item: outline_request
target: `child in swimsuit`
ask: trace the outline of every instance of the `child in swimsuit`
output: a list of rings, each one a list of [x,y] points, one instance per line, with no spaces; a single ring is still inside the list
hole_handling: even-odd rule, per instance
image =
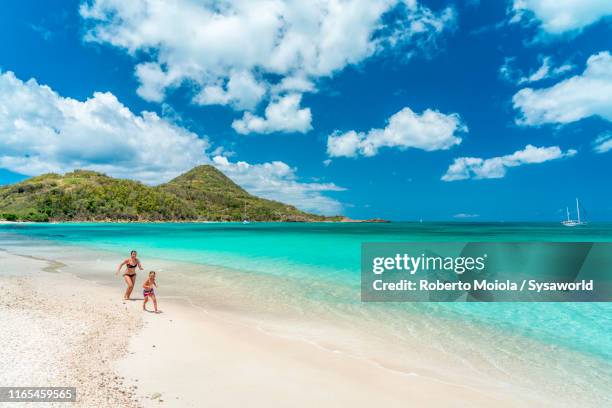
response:
[[[154,290],[154,288],[157,288],[156,279],[156,271],[150,271],[148,277],[143,284],[143,297],[144,295],[143,310],[148,311],[146,307],[147,301],[148,303],[149,297],[153,301],[154,309],[155,313],[158,313],[157,302]]]

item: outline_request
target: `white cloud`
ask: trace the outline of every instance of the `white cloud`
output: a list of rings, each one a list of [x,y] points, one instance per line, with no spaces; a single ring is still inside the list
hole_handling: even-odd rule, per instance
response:
[[[216,104],[223,105],[231,105],[240,110],[249,109],[254,109],[266,93],[266,86],[256,80],[250,72],[246,71],[231,73],[225,89],[220,85],[210,85],[203,87],[199,94],[194,97],[194,101],[201,105],[212,105]]]
[[[293,204],[302,209],[323,213],[339,213],[343,206],[338,201],[323,195],[328,191],[343,191],[332,183],[305,183],[299,181],[295,169],[282,162],[251,164],[245,162],[231,163],[225,158],[232,153],[219,146],[212,153],[226,156],[216,156],[213,162],[207,154],[208,142],[182,127],[168,121],[151,112],[133,113],[112,94],[96,92],[91,98],[81,101],[61,96],[47,86],[38,84],[34,79],[23,82],[11,72],[0,73],[0,167],[26,175],[37,175],[50,172],[62,173],[76,169],[87,169],[103,172],[112,176],[139,180],[151,184],[164,182],[199,164],[214,164],[240,185],[255,194]]]
[[[520,74],[517,69],[513,68],[512,65],[516,58],[514,57],[504,57],[504,63],[500,66],[499,71],[499,76],[503,79],[509,82],[513,83],[517,81],[517,78]]]
[[[536,82],[548,77],[550,71],[549,62],[549,58],[544,58],[542,65],[534,72],[532,72],[529,76],[521,78],[518,83],[532,82]]]
[[[139,96],[144,99],[151,102],[162,102],[165,97],[165,89],[172,84],[177,84],[177,76],[167,75],[157,63],[148,62],[140,64],[136,67],[135,74],[141,84],[136,91]]]
[[[519,84],[536,82],[545,79],[553,78],[563,74],[573,69],[573,65],[566,63],[560,66],[556,67],[552,66],[550,57],[547,56],[542,58],[542,63],[540,67],[536,70],[531,73],[527,76],[521,77],[518,81]]]
[[[461,219],[465,219],[476,218],[480,216],[478,214],[464,213],[459,213],[452,216],[455,218]]]
[[[593,150],[598,153],[605,153],[612,150],[612,132],[604,132],[597,137],[593,142]]]
[[[521,71],[512,66],[515,60],[514,57],[505,58],[504,63],[500,68],[499,72],[502,79],[519,85],[522,84],[537,82],[545,79],[549,79],[557,77],[574,69],[574,65],[567,62],[559,66],[554,66],[551,61],[551,57],[546,56],[540,57],[541,63],[540,67],[525,76]]]
[[[599,116],[607,120],[612,120],[612,56],[606,51],[589,57],[584,71],[581,75],[577,75],[562,81],[551,87],[538,89],[526,88],[522,89],[514,95],[513,100],[514,108],[520,111],[520,116],[516,122],[525,125],[539,125],[547,123],[553,123],[564,124],[574,122],[590,116]]]
[[[461,143],[460,134],[468,131],[467,126],[463,124],[458,114],[454,113],[447,115],[434,110],[428,109],[421,114],[415,113],[410,108],[406,107],[390,117],[385,128],[381,129],[376,128],[370,130],[366,133],[352,130],[344,133],[338,133],[328,136],[327,149],[328,155],[332,157],[342,157],[373,156],[377,154],[379,149],[383,147],[395,147],[400,149],[415,148],[427,151],[445,150]]]
[[[234,121],[232,125],[235,131],[241,134],[283,132],[289,133],[294,132],[307,133],[311,128],[311,112],[309,108],[300,108],[301,95],[295,94],[290,94],[273,101],[265,108],[265,117],[256,116],[249,112],[245,112],[242,118]]]
[[[321,193],[330,191],[344,191],[345,189],[332,183],[301,183],[296,180],[295,169],[282,162],[278,161],[260,164],[251,164],[242,161],[230,162],[226,157],[214,156],[213,163],[216,167],[252,194],[270,199],[288,203],[305,210],[330,215],[340,214],[343,208],[342,203]]]
[[[62,97],[46,86],[40,85],[33,79],[26,82],[21,81],[10,72],[0,73],[0,167],[26,175],[34,175],[47,172],[63,172],[79,168],[101,171],[114,176],[133,178],[148,182],[167,180],[192,167],[207,162],[205,152],[209,144],[192,132],[168,122],[152,112],[143,112],[139,115],[133,113],[116,99],[113,94],[96,92],[92,97],[84,101]]]
[[[405,0],[399,2],[408,12],[400,17],[389,23],[384,28],[385,35],[380,40],[380,44],[389,49],[394,49],[398,47],[403,48],[404,56],[409,58],[417,52],[421,52],[427,55],[437,52],[437,40],[444,30],[451,30],[455,29],[456,21],[456,15],[453,8],[449,7],[436,14],[426,7],[419,5],[416,0]],[[404,45],[410,45],[407,50]]]
[[[513,21],[518,21],[524,19],[535,19],[540,22],[542,30],[548,34],[557,35],[574,31],[578,31],[602,19],[612,15],[612,3],[608,0],[514,0],[512,10],[514,14]]]
[[[232,150],[228,150],[226,147],[222,146],[218,146],[211,152],[211,156],[223,156],[227,158],[236,156],[236,152]]]
[[[29,28],[39,35],[40,35],[43,40],[48,41],[52,40],[54,37],[54,32],[45,27],[41,25],[32,24],[28,24]]]
[[[536,147],[532,145],[528,145],[523,149],[508,155],[485,159],[473,157],[464,157],[456,158],[447,171],[440,179],[444,181],[452,181],[463,180],[472,178],[477,179],[503,178],[506,174],[508,168],[515,167],[527,164],[536,164],[558,159],[574,156],[578,151],[571,149],[564,152],[557,146],[545,147]]]
[[[277,94],[281,94],[285,92],[297,92],[301,93],[310,92],[316,92],[315,84],[310,80],[302,76],[289,76],[284,78],[277,84],[272,88],[272,93]]]
[[[113,45],[145,60],[136,66],[136,75],[140,83],[138,94],[149,101],[161,101],[168,90],[187,83],[196,89],[195,104],[228,104],[237,109],[250,109],[265,96],[265,90],[276,92],[304,92],[312,90],[317,79],[330,76],[352,64],[357,64],[383,50],[391,48],[400,49],[403,56],[435,44],[435,40],[448,28],[454,26],[455,14],[451,7],[435,12],[413,0],[316,0],[310,1],[288,0],[227,0],[211,1],[175,0],[171,2],[155,0],[89,0],[81,6],[80,13],[87,25],[85,40]]]

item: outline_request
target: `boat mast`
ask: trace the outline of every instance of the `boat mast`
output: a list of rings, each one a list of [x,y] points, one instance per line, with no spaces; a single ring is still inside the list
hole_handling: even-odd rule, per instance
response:
[[[570,220],[570,218],[569,209],[570,208],[566,207],[567,219],[568,223]]]
[[[579,202],[577,197],[576,200],[576,205],[577,213],[578,223],[580,223],[581,222],[580,217]]]

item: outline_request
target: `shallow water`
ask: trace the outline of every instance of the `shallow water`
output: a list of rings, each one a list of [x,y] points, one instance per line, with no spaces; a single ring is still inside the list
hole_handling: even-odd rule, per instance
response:
[[[361,354],[388,368],[408,371],[421,367],[425,373],[432,360],[443,361],[454,367],[473,367],[476,372],[498,378],[500,387],[511,384],[529,388],[528,379],[538,376],[547,391],[591,394],[596,404],[603,401],[612,381],[612,305],[608,303],[541,303],[363,304],[359,300],[361,242],[486,241],[612,241],[612,224],[592,224],[585,228],[569,229],[556,224],[472,223],[306,224],[255,223],[251,224],[84,224],[9,224],[0,226],[0,247],[49,244],[68,245],[128,254],[130,249],[137,249],[146,268],[174,268],[180,263],[180,271],[173,271],[175,279],[166,279],[165,294],[186,295],[194,302],[248,314],[264,329],[286,335],[296,335],[325,347]],[[427,358],[410,351],[418,347],[428,349]],[[347,334],[360,332],[359,339]]]

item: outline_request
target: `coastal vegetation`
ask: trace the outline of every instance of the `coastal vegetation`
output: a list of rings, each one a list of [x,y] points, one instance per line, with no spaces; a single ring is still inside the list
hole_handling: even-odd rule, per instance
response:
[[[63,175],[51,173],[31,178],[15,184],[0,187],[0,217],[8,221],[33,221],[37,222],[60,221],[237,221],[245,219],[256,221],[337,221],[342,217],[327,217],[304,212],[290,205],[253,196],[211,165],[201,165],[162,185],[150,186],[131,180],[113,178],[101,173],[83,170],[77,170]]]

